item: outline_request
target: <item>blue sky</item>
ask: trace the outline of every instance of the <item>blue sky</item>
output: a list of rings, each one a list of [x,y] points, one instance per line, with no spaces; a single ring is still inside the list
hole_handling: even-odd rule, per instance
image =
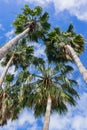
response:
[[[82,34],[86,40],[87,41],[87,0],[79,0],[81,1],[75,0],[14,0],[0,0],[0,47],[13,37],[14,32],[14,28],[12,27],[12,23],[16,17],[19,12],[21,12],[21,8],[26,4],[27,4],[31,7],[33,7],[36,5],[40,5],[42,6],[44,11],[47,11],[50,15],[50,22],[52,25],[52,27],[57,26],[59,26],[62,30],[66,30],[69,24],[72,23],[73,23],[75,27],[75,31]],[[60,116],[56,113],[53,113],[51,116],[50,122],[50,126],[49,130],[87,130],[87,87],[80,74],[78,71],[77,67],[74,65],[75,70],[74,76],[77,81],[78,81],[79,85],[79,92],[81,97],[76,108],[71,108],[69,105],[69,111],[66,116]],[[7,125],[3,127],[0,127],[0,130],[40,130],[42,129],[42,125],[44,118],[35,119],[33,115],[33,111],[32,111],[25,109],[24,111],[19,114],[19,116],[18,120],[12,122],[9,120]],[[85,50],[80,57],[81,60],[85,67],[87,68],[87,43],[85,45]],[[38,44],[34,43],[31,44],[34,44],[36,48],[35,55],[45,55],[44,53],[44,49],[45,47],[42,48],[42,46]],[[12,72],[14,71],[14,67],[13,67],[8,70]],[[4,68],[3,69],[0,65],[0,75],[3,70]]]

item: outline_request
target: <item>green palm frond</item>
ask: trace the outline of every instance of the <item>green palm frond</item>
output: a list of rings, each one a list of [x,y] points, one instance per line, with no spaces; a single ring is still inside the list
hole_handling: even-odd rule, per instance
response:
[[[79,55],[83,52],[84,48],[85,41],[84,40],[83,36],[80,34],[76,34],[74,30],[74,28],[72,24],[70,24],[67,31],[65,32],[64,32],[59,28],[54,28],[50,33],[49,31],[48,35],[45,40],[46,48],[46,53],[49,61],[51,62],[55,61],[53,62],[62,62],[73,61],[72,58],[69,53],[64,47],[64,46],[68,44],[69,45],[74,49],[77,54],[78,55]]]
[[[6,80],[10,82],[13,80],[14,76],[13,74],[8,73],[6,77]]]
[[[74,30],[73,31],[74,27],[73,24],[70,24],[67,30],[67,32],[73,32]]]
[[[48,31],[50,28],[50,24],[48,23],[49,15],[47,12],[42,13],[43,11],[41,7],[39,6],[35,6],[34,9],[32,9],[27,5],[25,5],[23,9],[22,7],[22,14],[19,14],[13,23],[13,27],[14,25],[16,29],[15,32],[17,34],[18,34],[25,30],[25,29],[29,27],[30,29],[29,35],[26,35],[27,40],[30,40],[38,42],[39,39],[44,39],[45,35]]]
[[[19,97],[20,101],[23,106],[29,107],[34,110],[35,117],[37,117],[45,114],[46,107],[47,101],[48,94],[49,96],[50,94],[52,101],[52,111],[50,112],[58,112],[59,114],[63,114],[67,112],[68,109],[67,104],[71,104],[69,105],[74,106],[76,105],[76,99],[80,98],[77,92],[74,88],[77,84],[77,82],[66,77],[64,74],[65,72],[65,75],[74,69],[68,65],[60,64],[58,67],[58,65],[52,68],[51,67],[45,68],[45,66],[41,65],[37,68],[39,68],[38,71],[39,71],[38,74],[32,74],[32,75],[34,78],[34,80],[28,84],[27,88],[27,90],[25,86],[25,88],[21,88],[22,90],[22,92]],[[29,87],[30,85],[30,91],[28,91]],[[27,91],[27,93],[26,91],[25,93],[25,89]],[[25,85],[27,85],[26,83]]]
[[[9,95],[6,100],[7,104],[12,104],[6,106],[6,113],[8,113],[9,109],[11,109],[10,114],[4,114],[6,115],[5,119],[6,122],[8,118],[13,120],[18,118],[18,113],[23,109],[26,107],[31,109],[35,111],[34,112],[35,117],[37,117],[45,114],[47,102],[48,95],[50,95],[52,102],[52,107],[51,113],[54,112],[56,112],[60,114],[65,114],[68,110],[68,104],[71,106],[75,106],[77,102],[76,102],[79,97],[79,96],[75,88],[77,86],[77,82],[71,79],[67,78],[66,74],[70,72],[74,69],[68,65],[61,64],[53,65],[52,68],[50,64],[48,68],[43,65],[40,64],[36,69],[37,69],[38,73],[31,73],[28,71],[24,70],[19,73],[16,81],[12,87],[9,83],[5,89],[6,93]],[[1,107],[2,106],[0,102],[0,109]],[[2,96],[0,96],[0,99],[2,99]],[[10,80],[10,78],[7,79]],[[15,105],[16,103],[16,107]]]
[[[18,102],[18,91],[16,91],[16,87],[14,90],[14,85],[11,89],[10,86],[8,86],[4,88],[4,89],[0,94],[0,124],[1,126],[7,124],[7,120],[9,119],[14,120],[12,119],[17,119],[18,117],[18,113],[20,112],[21,108]]]

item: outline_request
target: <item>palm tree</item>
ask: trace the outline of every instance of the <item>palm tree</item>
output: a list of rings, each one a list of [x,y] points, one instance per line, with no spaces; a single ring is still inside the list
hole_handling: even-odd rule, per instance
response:
[[[59,29],[61,28],[55,28],[48,34],[48,38],[45,40],[46,44],[46,48],[47,46],[46,50],[48,57],[49,61],[59,62],[74,61],[76,64],[86,83],[87,83],[87,71],[86,69],[81,62],[78,56],[84,51],[84,41],[83,37],[79,34],[76,34],[73,29],[73,25],[71,24],[70,23],[68,30],[65,32],[63,32]]]
[[[18,115],[21,110],[21,107],[18,101],[20,101],[18,99],[19,87],[18,89],[15,85],[11,86],[13,85],[10,85],[11,81],[13,81],[13,77],[14,79],[13,75],[9,74],[7,74],[6,78],[5,82],[6,80],[5,84],[5,88],[3,89],[0,88],[0,126],[2,126],[6,124],[7,124],[7,120],[10,119],[12,119],[13,120],[18,118]]]
[[[29,46],[26,44],[26,40],[24,39],[22,39],[19,43],[19,45],[17,42],[17,44],[14,49],[14,50],[9,52],[4,59],[2,63],[2,65],[4,65],[6,66],[1,76],[0,83],[1,87],[3,82],[4,82],[4,89],[2,86],[0,89],[1,90],[0,93],[0,125],[3,125],[7,123],[7,119],[17,119],[18,117],[18,115],[22,108],[18,98],[20,91],[20,87],[24,81],[25,83],[26,81],[26,76],[28,77],[27,81],[29,80],[30,82],[29,76],[29,72],[25,71],[28,69],[29,65],[33,64],[36,68],[39,62],[39,64],[42,64],[45,62],[42,59],[37,57],[33,56],[33,46]],[[11,66],[14,65],[15,67],[15,71],[21,68],[22,70],[23,71],[19,73],[19,77],[18,74],[16,78],[14,74],[7,73],[10,66]],[[15,81],[16,79],[16,83],[13,84],[13,81]],[[29,92],[31,89],[28,91]],[[18,80],[17,78],[18,76]],[[12,83],[10,83],[11,81]]]
[[[20,43],[16,45],[14,50],[9,52],[4,59],[2,63],[2,65],[6,66],[2,73],[1,77],[0,78],[0,88],[2,86],[2,82],[3,83],[7,73],[10,66],[15,65],[16,70],[18,67],[19,66],[23,68],[21,69],[26,69],[29,65],[33,56],[32,53],[33,55],[33,46],[29,46],[26,44],[26,40],[24,38],[21,42],[20,40]]]
[[[11,98],[6,91],[2,91],[1,93],[0,91],[0,126],[1,126],[7,123],[6,119],[8,119],[8,116],[7,115],[11,116],[9,115],[11,115],[13,110],[11,109],[13,109],[12,106],[12,99]],[[7,106],[8,106],[8,107],[7,108]]]
[[[20,104],[19,95],[21,100],[21,95],[22,93],[26,95],[28,92],[28,94],[30,94],[32,89],[32,86],[27,85],[29,86],[27,86],[26,82],[29,82],[31,78],[32,78],[30,74],[27,70],[24,70],[20,72],[18,78],[16,77],[14,77],[14,75],[9,73],[7,74],[5,79],[4,82],[4,88],[0,88],[0,126],[2,126],[6,124],[7,124],[7,120],[9,119],[14,120],[18,119],[18,115],[20,112],[21,111],[22,111],[25,106],[23,106],[23,102],[21,103]],[[16,78],[17,80],[16,83],[14,81],[14,85],[12,82],[13,82],[15,78]],[[21,94],[21,92],[22,88],[23,90]],[[26,88],[29,87],[29,89]],[[26,99],[26,97],[25,95],[25,99]],[[24,101],[25,104],[25,100]]]
[[[16,29],[15,33],[18,34],[18,35],[4,45],[0,50],[0,59],[1,59],[5,56],[6,56],[7,53],[14,48],[15,45],[18,41],[19,40],[25,36],[27,39],[28,40],[32,40],[36,41],[41,38],[44,38],[45,33],[46,34],[50,27],[50,23],[49,25],[48,20],[49,16],[47,12],[46,11],[43,15],[42,12],[42,8],[39,6],[37,6],[33,9],[29,9],[31,8],[27,5],[24,5],[26,6],[22,9],[23,11],[23,13],[18,15],[13,24],[16,28]]]
[[[60,114],[66,113],[68,110],[68,108],[67,103],[71,105],[71,106],[75,106],[76,104],[76,98],[80,97],[74,88],[76,84],[77,86],[77,82],[68,78],[67,79],[67,74],[73,70],[72,67],[71,67],[67,65],[57,64],[56,67],[48,67],[46,70],[45,66],[39,66],[38,72],[34,74],[30,75],[35,78],[30,81],[32,82],[27,82],[25,85],[20,88],[19,101],[22,107],[29,107],[33,109],[35,117],[37,117],[45,114],[44,124],[43,126],[43,130],[48,130],[49,128],[50,114],[53,112],[57,112]],[[30,90],[31,87],[31,92],[27,92]]]

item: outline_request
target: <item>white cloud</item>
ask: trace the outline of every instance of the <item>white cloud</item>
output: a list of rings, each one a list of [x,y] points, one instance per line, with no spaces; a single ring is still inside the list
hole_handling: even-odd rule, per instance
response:
[[[86,130],[87,128],[87,117],[80,116],[76,116],[74,119],[74,122],[72,119],[72,129],[79,130]],[[83,126],[83,124],[84,124],[84,125]]]
[[[5,67],[2,66],[1,63],[3,60],[3,58],[0,62],[0,77]]]
[[[87,21],[87,16],[86,18],[87,14],[87,0],[78,0],[80,1],[76,0],[24,0],[24,2],[20,1],[22,0],[17,1],[17,2],[22,4],[25,3],[23,4],[30,3],[36,5],[40,5],[44,7],[49,6],[49,5],[51,2],[54,6],[56,13],[57,13],[63,12],[63,14],[65,10],[69,12],[69,14],[75,16],[79,19],[85,21]],[[9,3],[9,0],[4,0],[4,2]]]
[[[56,1],[58,0],[54,0],[54,5],[57,13],[60,12],[64,11],[65,10],[66,10],[72,15],[76,16],[78,19],[87,21],[87,16],[86,18],[87,14],[87,7],[86,9],[87,5],[87,1],[85,0],[79,0],[81,1],[75,0],[68,0],[62,1],[64,0],[58,1],[60,0]]]
[[[63,116],[60,116],[56,113],[52,114],[51,117],[50,121],[50,125],[49,129],[52,130],[87,130],[87,102],[86,104],[87,98],[87,93],[83,93],[81,96],[81,98],[82,99],[78,100],[78,104],[75,109],[75,107],[73,107],[73,108],[69,106],[68,107],[69,111],[68,111],[67,115]],[[22,127],[27,130],[38,130],[36,129],[40,130],[42,129],[38,121],[38,119],[35,119],[35,118],[32,111],[28,111],[27,109],[23,109],[25,110],[19,114],[19,119],[15,121],[12,122],[9,120],[7,125],[3,127],[0,127],[0,130],[17,130],[19,128],[21,129]],[[29,123],[28,124],[28,125],[25,124]],[[44,122],[44,119],[43,120]]]
[[[76,108],[73,108],[69,107],[69,111],[66,116],[60,116],[56,114],[54,114],[51,116],[50,125],[50,130],[68,130],[66,129],[73,130],[87,130],[87,108],[86,110],[87,106],[86,102],[87,98],[87,93],[85,93],[81,95],[81,98],[78,102],[78,104]]]
[[[33,1],[29,0],[25,0],[25,2],[33,3],[34,1],[34,4],[38,4],[45,5],[45,3],[48,3],[53,0],[43,0],[45,1],[41,0],[31,0]]]
[[[29,44],[30,46],[34,46],[34,55],[38,57],[41,57],[46,58],[45,49],[45,45],[41,44],[42,43],[30,42]]]
[[[51,2],[54,6],[56,13],[57,13],[63,12],[63,14],[65,10],[69,12],[69,14],[75,16],[79,19],[85,21],[87,21],[87,16],[86,18],[87,14],[87,0],[79,0],[81,1],[75,0],[24,0],[24,2],[20,1],[22,0],[17,1],[17,2],[22,4],[25,3],[23,4],[30,3],[36,5],[40,5],[44,7],[49,6],[49,5]],[[9,3],[9,0],[4,0],[4,2]]]
[[[45,6],[49,6],[49,3],[53,3],[56,13],[59,13],[65,11],[65,10],[69,12],[71,16],[72,15],[75,16],[79,19],[82,20],[87,21],[87,16],[86,18],[87,14],[87,0],[79,0],[81,1],[75,0],[43,0],[45,1],[41,0],[31,0],[33,1],[29,0],[24,0],[25,2],[34,3],[36,5],[37,4],[38,5],[42,5],[44,7]]]
[[[23,111],[23,113],[19,115],[20,119],[19,117],[18,124],[22,126],[22,124],[23,126],[25,122],[30,122],[28,123],[32,125],[35,121],[36,121],[34,117],[33,115],[32,117],[33,113],[34,112],[30,112],[25,109],[25,111]]]
[[[38,57],[39,58],[43,58],[45,62],[47,60],[45,50],[45,45],[44,45],[40,43],[32,42],[31,42],[26,43],[30,46],[34,46],[34,56]],[[31,73],[36,72],[36,67],[35,66],[31,64],[28,69]]]
[[[5,66],[2,66],[1,63],[4,59],[3,58],[0,62],[0,77],[2,73],[5,69]],[[9,73],[14,74],[15,72],[15,66],[13,66],[15,65],[11,66],[8,70]]]
[[[10,119],[7,124],[8,125],[6,125],[2,127],[0,127],[0,130],[17,130],[20,126],[20,130],[22,128],[23,129],[24,127],[24,130],[26,129],[27,130],[37,130],[37,128],[39,128],[37,124],[37,119],[35,119],[34,115],[33,117],[33,112],[26,109],[23,110],[25,111],[22,111],[19,115],[19,116],[18,120],[12,121],[12,123]],[[28,127],[27,125],[28,123]]]
[[[13,28],[12,30],[6,33],[5,35],[8,40],[12,39],[14,32]]]
[[[12,74],[16,73],[15,72],[15,66],[13,65],[9,68],[8,72]]]

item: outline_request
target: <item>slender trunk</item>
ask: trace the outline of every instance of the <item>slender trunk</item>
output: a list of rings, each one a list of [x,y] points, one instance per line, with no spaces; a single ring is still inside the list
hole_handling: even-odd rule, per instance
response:
[[[71,46],[67,45],[66,46],[66,47],[70,53],[78,68],[83,77],[83,78],[87,84],[87,71],[85,67],[84,67],[76,53]]]
[[[43,130],[48,130],[49,128],[50,117],[51,107],[51,103],[52,103],[50,95],[49,95],[47,100],[47,104],[45,116],[43,128]]]
[[[30,28],[28,28],[21,33],[12,39],[7,43],[0,49],[0,59],[2,59],[14,46],[18,41],[19,40],[26,34],[29,32]]]
[[[7,121],[7,113],[6,115],[7,106],[5,102],[5,96],[6,96],[5,92],[3,93],[2,104],[1,113],[0,126],[2,126],[7,123],[6,119]]]
[[[0,78],[0,87],[1,87],[4,80],[6,76],[8,70],[12,62],[14,55],[12,55],[12,56],[8,62]]]

